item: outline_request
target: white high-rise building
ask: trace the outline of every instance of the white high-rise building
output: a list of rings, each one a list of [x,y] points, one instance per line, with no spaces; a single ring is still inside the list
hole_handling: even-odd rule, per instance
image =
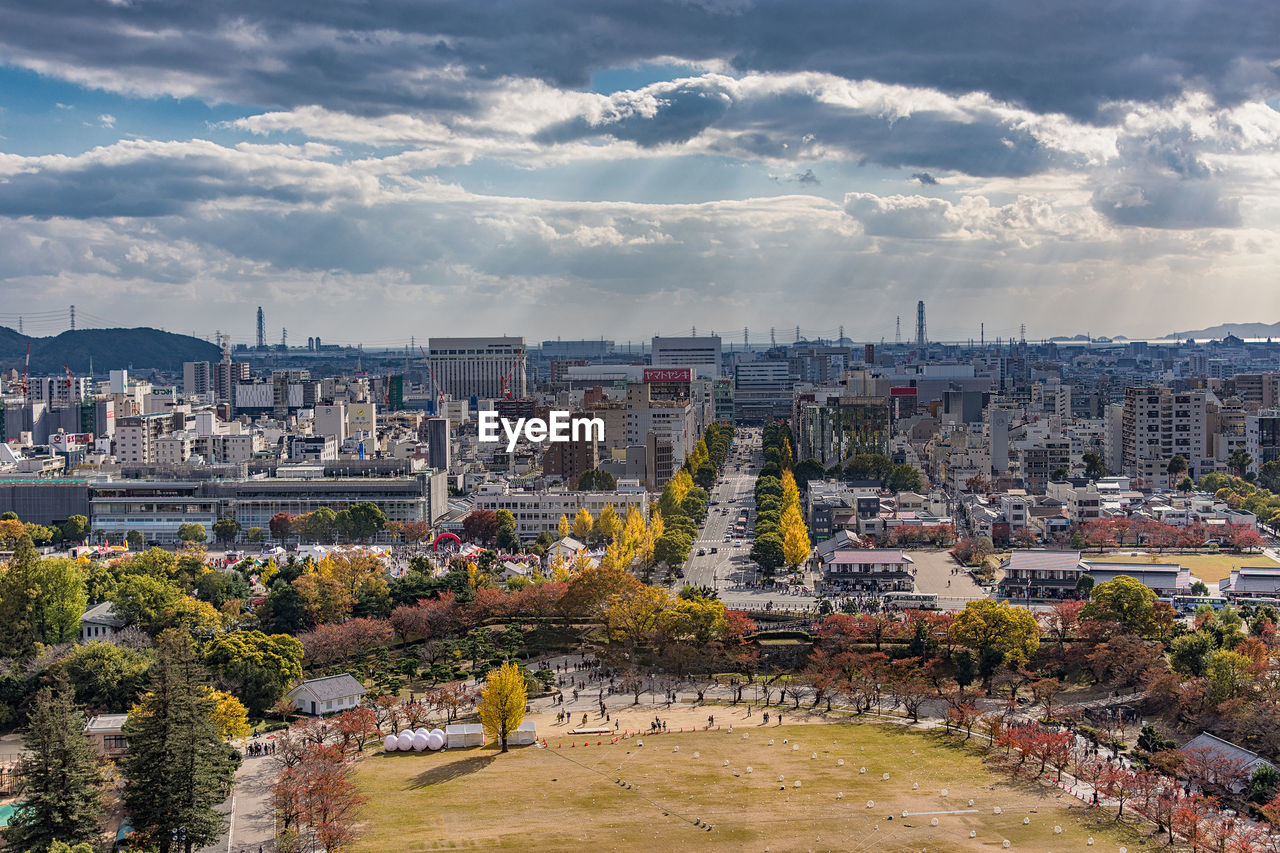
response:
[[[431,338],[429,361],[437,392],[442,391],[455,399],[464,400],[472,396],[483,398],[497,398],[509,394],[513,397],[523,397],[527,394],[526,377],[527,351],[524,337],[491,337],[487,338]]]
[[[699,376],[715,379],[720,375],[721,353],[721,340],[719,336],[677,337],[664,337],[654,336],[652,340],[652,352],[651,361],[653,366],[672,367],[694,367]]]

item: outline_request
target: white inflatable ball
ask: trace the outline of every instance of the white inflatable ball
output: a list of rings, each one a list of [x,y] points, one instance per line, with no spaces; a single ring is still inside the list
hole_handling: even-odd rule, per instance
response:
[[[723,766],[727,767],[728,765],[729,767],[730,761],[727,759],[723,761]]]
[[[801,787],[801,782],[800,780],[796,780],[793,785],[793,787],[797,788]]]
[[[779,774],[778,780],[779,782],[783,782],[784,780],[784,776],[780,775]]]
[[[411,751],[413,747],[414,733],[410,731],[400,732],[398,736],[398,748],[402,751]]]
[[[913,782],[912,786],[912,790],[918,790],[919,786],[918,783]]]
[[[970,838],[975,838],[976,836],[976,831],[974,830],[970,830],[969,835]]]
[[[974,800],[973,799],[969,799],[968,802],[968,804],[971,808],[974,804]]]
[[[693,756],[695,759],[700,758],[700,754],[699,752],[695,752],[693,755]]]
[[[1127,853],[1127,848],[1122,846],[1121,848],[1120,846],[1118,853]]]
[[[935,817],[930,820],[930,825],[934,827],[938,826],[939,822],[938,818]]]
[[[429,737],[428,735],[420,732],[413,734],[412,740],[413,750],[419,752],[423,751],[427,748]]]
[[[875,804],[873,800],[868,800],[866,804],[866,809],[870,809],[874,808]]]
[[[673,748],[673,752],[678,753],[679,751],[679,746],[676,746]]]
[[[430,731],[429,734],[437,734],[443,738],[447,735],[444,730],[440,728],[435,728]]]
[[[1028,817],[1024,817],[1023,824],[1025,825],[1029,825],[1030,823],[1030,818]]]
[[[811,760],[815,759],[818,757],[816,752],[812,753],[811,754]]]
[[[949,796],[949,789],[945,788],[943,788],[940,793],[942,797],[946,797]]]
[[[415,735],[416,734],[430,735],[430,730],[424,726],[419,728],[415,731]]]
[[[434,731],[427,735],[427,746],[430,751],[438,751],[444,747],[446,740],[445,736],[440,731]]]
[[[838,759],[837,762],[837,766],[844,766],[844,759]]]
[[[1008,840],[1004,840],[1002,843],[1002,847],[1008,849],[1006,848],[1010,848],[1011,844],[1012,843]]]
[[[905,818],[909,816],[909,812],[908,811],[904,809],[901,813],[901,817]]]
[[[993,808],[993,814],[998,815],[1002,813],[1002,811],[1001,807],[997,806]]]
[[[745,773],[749,774],[753,773],[753,767],[748,765],[745,769]]]
[[[388,734],[384,739],[384,747],[385,751],[392,752],[396,751],[398,748],[398,739],[396,735],[392,734]]]
[[[1088,837],[1086,844],[1090,846],[1094,845],[1094,840],[1092,837]]]
[[[865,774],[867,771],[865,767],[861,767],[859,771],[861,775],[862,774]]]
[[[836,798],[839,799],[843,799],[843,792],[837,792]]]
[[[771,738],[768,743],[768,745],[772,746],[776,742],[772,739]]]
[[[1059,825],[1055,825],[1053,829],[1054,834],[1061,834],[1062,832],[1062,827]]]
[[[882,774],[882,779],[883,781],[887,781],[890,779],[890,775],[891,774],[886,773]]]

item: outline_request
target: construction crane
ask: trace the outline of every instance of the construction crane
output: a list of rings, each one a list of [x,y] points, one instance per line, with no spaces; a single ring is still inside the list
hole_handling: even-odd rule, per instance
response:
[[[435,393],[437,404],[437,413],[439,413],[440,408],[444,401],[444,394],[443,390],[438,388],[433,372],[430,366],[429,359],[423,347],[419,346],[430,381],[431,385],[431,390]]]
[[[29,365],[30,361],[31,343],[27,344],[23,376],[21,382],[21,386],[24,402],[29,401]]]

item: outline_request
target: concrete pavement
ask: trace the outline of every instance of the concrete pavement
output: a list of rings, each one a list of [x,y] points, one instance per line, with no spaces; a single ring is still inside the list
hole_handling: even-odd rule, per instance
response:
[[[271,756],[245,756],[236,774],[232,795],[219,809],[229,816],[222,836],[214,843],[202,849],[200,853],[270,853],[275,850],[274,839],[275,822],[271,801],[270,786],[279,766]]]

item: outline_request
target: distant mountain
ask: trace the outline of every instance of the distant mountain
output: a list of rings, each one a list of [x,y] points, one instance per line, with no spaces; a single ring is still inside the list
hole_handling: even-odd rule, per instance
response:
[[[35,375],[48,375],[60,373],[68,366],[74,373],[85,374],[91,365],[98,375],[112,369],[129,368],[140,371],[146,369],[178,371],[185,361],[217,361],[221,356],[219,348],[213,344],[193,337],[170,333],[151,328],[69,330],[55,337],[31,338],[6,327],[0,327],[0,369],[15,368],[22,371],[28,343],[31,347],[30,374]]]
[[[1280,337],[1280,322],[1270,324],[1254,322],[1252,323],[1226,323],[1202,329],[1189,331],[1182,331],[1171,333],[1166,337],[1182,340],[1190,338],[1197,339],[1220,339],[1230,335],[1242,338],[1257,338]]]

